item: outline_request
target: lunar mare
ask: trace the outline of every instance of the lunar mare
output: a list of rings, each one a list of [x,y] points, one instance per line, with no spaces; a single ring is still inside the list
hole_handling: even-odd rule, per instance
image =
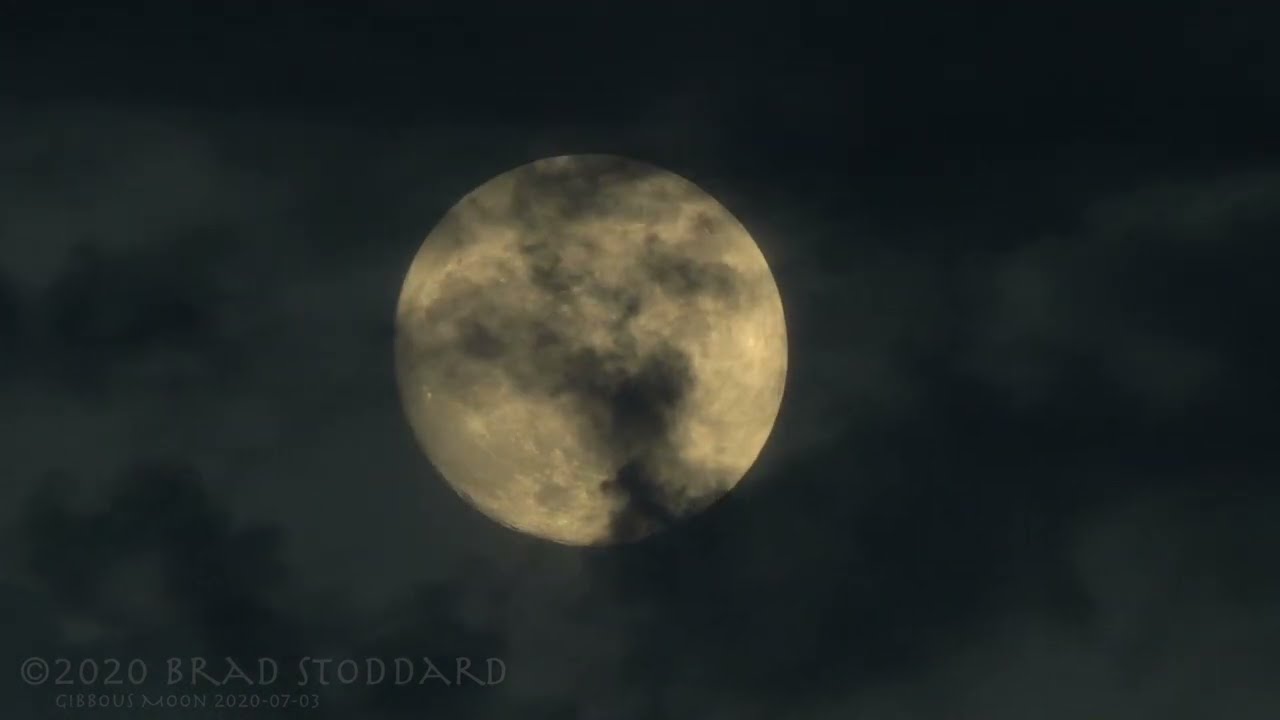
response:
[[[745,228],[720,203],[685,178],[649,165],[615,156],[581,155],[545,159],[516,168],[481,185],[451,208],[423,242],[406,275],[397,306],[395,360],[402,404],[418,441],[450,486],[485,515],[514,529],[565,544],[587,545],[638,540],[710,505],[738,483],[758,457],[776,421],[785,382],[788,355],[781,297],[765,258]]]

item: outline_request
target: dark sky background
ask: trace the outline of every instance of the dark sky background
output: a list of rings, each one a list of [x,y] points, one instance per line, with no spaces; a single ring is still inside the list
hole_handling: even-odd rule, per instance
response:
[[[56,717],[55,688],[24,685],[17,670],[24,657],[142,658],[158,669],[168,656],[502,657],[509,677],[494,687],[327,688],[316,717],[571,720],[935,720],[1273,720],[1280,715],[1280,460],[1274,418],[1280,348],[1273,330],[1280,219],[1280,13],[1183,4],[1053,12],[1046,3],[999,12],[915,2],[878,9],[683,10],[639,19],[597,9],[439,11],[244,9],[64,12],[6,9],[0,21],[0,544],[0,698],[6,718]],[[719,198],[753,233],[773,265],[790,322],[790,376],[779,423],[759,463],[739,489],[696,521],[643,544],[608,550],[571,549],[520,536],[474,512],[437,478],[403,420],[392,372],[391,324],[401,279],[422,239],[452,202],[491,176],[539,157],[575,152],[624,154],[680,172]],[[138,709],[78,716],[143,717]]]

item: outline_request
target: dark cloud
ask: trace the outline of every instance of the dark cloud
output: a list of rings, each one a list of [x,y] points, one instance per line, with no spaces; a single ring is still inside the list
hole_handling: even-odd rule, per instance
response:
[[[708,498],[687,498],[681,484],[683,477],[667,477],[668,469],[660,464],[664,458],[675,455],[667,444],[689,392],[692,376],[683,353],[669,346],[664,346],[642,360],[638,369],[620,378],[601,373],[603,366],[585,367],[586,373],[576,372],[575,393],[585,397],[587,412],[594,414],[593,405],[602,401],[606,414],[592,425],[604,429],[602,442],[619,464],[614,477],[605,483],[604,490],[624,500],[612,521],[612,537],[619,541],[636,540],[658,530],[667,529],[679,519],[706,506]]]
[[[693,381],[686,356],[678,349],[664,345],[640,356],[627,350],[627,313],[619,315],[619,346],[612,350],[601,350],[547,322],[536,309],[493,305],[494,299],[482,288],[469,286],[460,295],[448,294],[423,319],[424,326],[459,329],[457,344],[422,348],[418,357],[428,358],[432,369],[449,377],[465,377],[467,363],[488,363],[527,391],[571,399],[577,405],[585,436],[619,467],[616,477],[607,484],[607,490],[627,501],[616,520],[619,537],[635,538],[688,513],[693,506],[706,505],[704,500],[681,497],[677,492],[681,476],[663,477],[672,471],[670,434]]]
[[[5,348],[0,364],[0,379],[7,378],[19,365],[25,352],[23,340],[24,322],[22,300],[17,290],[4,273],[0,272],[0,347]]]
[[[214,229],[203,239],[180,240],[181,253],[145,252],[109,252],[88,244],[76,248],[62,272],[51,282],[43,302],[47,323],[46,370],[60,374],[59,380],[98,393],[109,390],[122,371],[141,370],[147,373],[140,380],[157,383],[221,382],[232,372],[243,348],[236,346],[240,338],[228,337],[228,305],[220,296],[214,259],[201,244],[229,239]]]
[[[981,303],[971,361],[983,379],[1030,403],[1068,382],[1072,373],[1089,372],[1155,413],[1178,412],[1214,399],[1214,392],[1236,392],[1238,366],[1276,352],[1270,340],[1248,330],[1249,315],[1280,307],[1258,271],[1273,261],[1274,250],[1264,238],[1280,230],[1280,215],[1272,208],[1280,186],[1273,177],[1244,177],[1209,181],[1198,187],[1170,185],[1105,201],[1090,210],[1077,231],[1025,246],[980,269],[973,286]]]
[[[246,663],[263,653],[286,657],[296,652],[303,629],[298,615],[287,613],[281,595],[289,576],[279,556],[281,537],[270,529],[236,523],[185,463],[153,463],[136,466],[113,480],[113,491],[100,498],[86,497],[81,479],[64,475],[49,476],[24,503],[14,543],[18,568],[8,568],[31,600],[24,620],[30,624],[25,643],[4,646],[5,662],[15,667],[26,657],[115,658],[136,659],[148,665],[147,679],[129,691],[168,691],[163,668],[168,657],[232,657]],[[45,684],[12,687],[10,695],[36,717],[48,717],[59,689]],[[102,716],[128,716],[124,708],[116,715],[104,710]],[[318,638],[314,628],[307,635]]]
[[[501,678],[505,667],[485,661],[505,657],[508,649],[501,628],[477,627],[460,615],[457,595],[449,587],[429,586],[415,591],[386,611],[382,622],[369,637],[358,644],[353,657],[412,658],[421,666],[424,648],[428,648],[433,664],[454,683],[459,659],[475,663],[470,672],[484,680]],[[361,712],[369,712],[388,717],[415,717],[426,711],[472,716],[494,690],[479,683],[451,684],[432,683],[421,686],[407,685],[381,685],[368,688],[354,701]]]
[[[498,654],[557,688],[555,698],[515,689],[462,695],[385,690],[343,698],[344,706],[392,716],[429,706],[454,713],[605,714],[610,718],[680,716],[693,707],[740,717],[764,710],[818,718],[865,707],[906,717],[997,717],[1017,706],[1021,686],[998,681],[1019,667],[1050,696],[1054,668],[1125,667],[1144,676],[1154,698],[1180,677],[1151,658],[1192,648],[1245,673],[1244,663],[1187,632],[1191,618],[1239,617],[1224,633],[1269,633],[1265,610],[1274,591],[1256,565],[1268,546],[1263,483],[1240,485],[1245,496],[1206,528],[1197,524],[1209,502],[1192,494],[1170,520],[1165,510],[1107,515],[1109,504],[1221,481],[1207,458],[1253,443],[1232,377],[1265,388],[1265,377],[1252,371],[1273,355],[1264,337],[1245,342],[1222,326],[1270,297],[1250,274],[1264,259],[1265,215],[1241,225],[1239,205],[1209,215],[1191,238],[1158,229],[1161,215],[1182,204],[1131,200],[1088,214],[1073,233],[1015,252],[950,266],[933,256],[889,250],[822,267],[780,266],[800,369],[788,391],[794,425],[778,429],[799,447],[693,524],[678,526],[644,544],[588,554],[585,566],[551,590],[526,569],[453,573],[434,593],[407,602],[387,627],[364,631],[374,612],[346,611],[320,627],[296,627],[304,606],[280,605],[278,583],[303,580],[278,566],[286,550],[268,533],[240,531],[202,487],[226,484],[184,469],[153,470],[99,511],[31,511],[26,540],[40,596],[93,620],[48,618],[55,631],[81,633],[108,623],[134,628],[129,637],[169,626],[191,652],[256,650],[250,636],[303,652],[324,644],[377,654],[440,647],[442,653]],[[613,487],[630,498],[616,525],[623,536],[692,500],[667,496],[646,463],[661,452],[665,416],[679,407],[684,371],[679,353],[632,359],[587,353],[537,307],[514,315],[494,306],[490,287],[458,285],[439,320],[465,328],[455,370],[464,376],[475,361],[495,363],[527,386],[577,396],[621,469]],[[43,329],[63,347],[99,353],[118,384],[131,363],[178,349],[208,358],[233,337],[257,338],[231,310],[263,296],[258,318],[275,319],[295,297],[318,309],[349,275],[323,275],[281,296],[218,293],[226,262],[192,253],[119,252],[66,265],[65,276],[96,281],[78,290],[117,314],[85,314],[78,334]],[[1097,558],[1124,557],[1137,541],[1122,529],[1149,526],[1154,516],[1160,535],[1197,555],[1189,572],[1219,593],[1194,611],[1160,605],[1179,575],[1142,575],[1144,558],[1099,571]],[[1136,649],[1112,649],[1113,608],[1140,599],[1162,617]],[[1173,385],[1147,377],[1160,360],[1177,361],[1185,347],[1221,368]],[[608,638],[616,653],[600,659],[591,686],[573,685],[567,648],[599,653],[597,637]],[[1095,707],[1147,707],[1129,691],[1094,679]],[[147,319],[142,311],[160,300],[201,310],[190,324]],[[1117,477],[1118,467],[1172,468],[1189,459],[1202,463],[1175,476]],[[468,594],[488,584],[517,594],[481,612]],[[1229,237],[1249,263],[1225,266],[1206,248]],[[623,323],[634,297],[597,287],[591,296],[615,302]],[[324,318],[312,327],[286,312],[294,332],[324,334],[341,325]],[[1176,302],[1188,284],[1227,305]],[[46,319],[60,296],[59,281],[34,303]],[[288,373],[267,369],[263,386],[283,394]],[[283,347],[228,343],[243,359]],[[850,310],[824,326],[810,320],[837,306]],[[546,267],[548,283],[587,282]],[[554,639],[528,640],[542,622],[556,629]],[[1160,283],[1187,271],[1220,278]],[[991,687],[996,700],[974,695],[971,687]],[[1029,362],[1042,370],[1023,373],[1010,369]],[[307,371],[323,375],[323,354]],[[1154,348],[1149,364],[1134,346]],[[534,617],[512,616],[525,603]]]
[[[33,495],[22,519],[25,536],[19,542],[26,555],[26,569],[57,607],[90,620],[108,634],[164,630],[151,624],[169,622],[194,631],[197,647],[215,653],[242,653],[256,644],[264,648],[291,647],[289,623],[272,603],[287,573],[278,556],[280,536],[266,528],[237,528],[224,508],[218,507],[191,468],[178,464],[156,464],[130,469],[102,507],[79,509],[63,485],[47,482]]]
[[[1208,718],[1227,710],[1237,717],[1267,717],[1276,697],[1267,678],[1280,659],[1272,639],[1280,629],[1273,599],[1239,592],[1225,576],[1262,578],[1261,568],[1250,560],[1243,561],[1234,545],[1246,538],[1259,549],[1274,546],[1275,537],[1258,538],[1251,520],[1239,525],[1251,504],[1274,508],[1275,492],[1245,499],[1226,491],[1152,496],[1091,514],[1071,528],[1069,560],[1088,612],[1072,620],[1027,607],[989,624],[920,676],[832,704],[822,718],[868,713],[891,717],[1017,718],[1031,714],[1052,719],[1082,716]]]
[[[652,530],[649,523],[668,524],[687,509],[677,496],[666,497],[676,489],[676,480],[657,477],[659,455],[670,453],[667,442],[692,380],[686,356],[668,345],[636,358],[624,350],[602,351],[537,319],[537,314],[522,316],[512,307],[493,308],[477,294],[464,297],[447,297],[429,313],[425,323],[453,324],[460,329],[457,348],[432,348],[424,353],[433,366],[447,366],[448,353],[461,352],[460,362],[491,363],[524,389],[549,396],[570,398],[577,405],[585,436],[619,466],[616,477],[606,484],[606,490],[627,501],[616,521],[620,534],[631,538]],[[462,310],[461,319],[448,312],[454,304]]]
[[[0,678],[8,718],[49,716],[49,701],[11,671],[27,652],[157,657],[173,653],[502,654],[511,674],[501,687],[455,693],[392,687],[335,694],[318,716],[742,720],[746,718],[1276,718],[1276,447],[1268,421],[1280,349],[1272,332],[1277,192],[1274,165],[1268,22],[1167,14],[1159,55],[1132,53],[1132,31],[1087,44],[1089,59],[1033,28],[1097,27],[1052,15],[975,44],[984,27],[1031,15],[931,24],[913,9],[910,23],[865,22],[852,43],[840,22],[788,39],[777,17],[757,31],[684,22],[664,52],[628,52],[618,32],[584,33],[574,21],[542,29],[530,17],[479,33],[405,14],[382,24],[346,13],[255,29],[223,51],[202,19],[154,57],[104,50],[142,42],[139,35],[99,32],[112,21],[67,22],[56,43],[34,33],[3,48],[7,68],[23,45],[49,68],[19,62],[3,83],[0,201],[0,362],[6,478],[0,505],[19,521],[2,547],[0,646],[12,662]],[[736,212],[773,263],[787,310],[791,368],[781,419],[760,462],[740,488],[698,518],[641,543],[577,551],[520,537],[473,512],[432,473],[396,408],[390,322],[403,270],[435,218],[482,180],[533,158],[602,148],[652,160],[695,180]],[[461,331],[442,369],[457,384],[485,365],[543,392],[577,393],[603,448],[619,457],[616,491],[630,496],[618,530],[661,519],[682,502],[651,482],[667,413],[680,406],[685,357],[585,355],[557,314],[534,307],[506,314],[485,286],[456,286],[440,322]],[[645,298],[568,272],[544,243],[513,267],[556,294],[573,287],[615,312],[620,332]],[[673,294],[727,290],[721,269],[653,256],[633,269]],[[519,188],[528,212],[594,213],[601,183],[584,182],[556,207],[534,203],[554,174]],[[33,476],[65,466],[89,497],[51,486],[29,505],[17,501]],[[1151,17],[1119,14],[1112,26],[1150,31]],[[473,58],[449,54],[478,37],[493,45]],[[184,459],[168,466],[139,463],[156,454]]]
[[[157,670],[171,657],[232,658],[240,667],[253,668],[259,657],[273,658],[292,683],[300,679],[298,664],[304,657],[363,658],[413,658],[419,672],[413,684],[345,688],[326,698],[332,705],[395,717],[426,707],[442,710],[472,705],[481,686],[418,685],[425,655],[453,678],[458,658],[477,659],[476,673],[488,673],[483,660],[504,656],[503,636],[493,629],[475,627],[461,615],[458,592],[442,586],[425,586],[371,616],[295,605],[308,596],[282,558],[283,537],[277,528],[240,522],[210,494],[203,479],[185,463],[142,464],[119,475],[104,498],[90,500],[76,489],[83,485],[66,475],[49,476],[25,502],[15,543],[25,590],[7,589],[2,598],[11,603],[26,602],[28,627],[39,637],[6,648],[6,659],[15,665],[29,655],[139,658]],[[46,688],[26,686],[16,693],[41,708],[53,701]]]
[[[638,630],[633,660],[653,686],[670,687],[696,666],[701,680],[673,705],[792,709],[797,693],[817,701],[804,717],[995,717],[1057,712],[1034,704],[1049,695],[1066,718],[1123,707],[1147,713],[1183,683],[1161,658],[1202,652],[1246,680],[1240,690],[1203,689],[1249,714],[1261,686],[1252,668],[1280,658],[1203,646],[1203,633],[1273,633],[1262,570],[1246,557],[1276,541],[1261,518],[1275,499],[1275,455],[1261,452],[1260,416],[1242,381],[1255,391],[1272,385],[1257,369],[1276,356],[1269,341],[1226,327],[1274,303],[1252,264],[1270,251],[1262,239],[1277,187],[1255,177],[1245,183],[1250,204],[1215,202],[1227,180],[1180,188],[1167,202],[1149,203],[1128,195],[1085,211],[1074,234],[1047,240],[1029,250],[949,266],[940,258],[902,253],[864,254],[841,276],[813,268],[809,287],[789,286],[791,317],[799,300],[848,308],[848,332],[792,338],[812,352],[824,347],[845,372],[795,379],[787,402],[820,398],[845,427],[774,467],[774,482],[743,488],[694,527],[597,560],[596,570],[616,595],[654,606],[663,624]],[[1160,619],[1149,632],[1146,660],[1132,660],[1107,636],[1127,621],[1103,618],[1139,598]],[[1191,553],[1184,568],[1152,576],[1134,547],[1148,553]],[[891,406],[859,401],[894,385],[910,390]],[[1041,372],[1017,374],[1009,362],[1023,352],[1046,363]],[[1010,267],[1026,268],[1027,256],[1036,258],[1029,284],[1011,283]],[[1126,557],[1102,580],[1084,565]],[[681,658],[668,657],[661,638],[680,637]],[[1173,597],[1209,593],[1193,611]],[[1135,662],[1144,669],[1130,682],[1119,668]],[[1186,710],[1188,718],[1214,716],[1208,705]],[[1099,675],[1066,680],[1054,672],[1088,673],[1092,666]],[[1198,207],[1195,224],[1177,217],[1188,206]],[[887,375],[866,372],[880,355]],[[812,369],[819,358],[797,354],[797,362]],[[1231,533],[1214,529],[1219,521],[1239,524]],[[785,406],[779,431],[788,434]]]

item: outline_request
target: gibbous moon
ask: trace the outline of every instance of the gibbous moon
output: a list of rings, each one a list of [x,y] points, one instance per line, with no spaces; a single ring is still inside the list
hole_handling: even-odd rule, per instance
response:
[[[407,272],[397,306],[395,360],[401,399],[416,438],[442,476],[466,500],[490,518],[516,530],[571,546],[636,541],[700,511],[731,490],[755,462],[775,423],[784,389],[787,363],[786,329],[779,291],[763,254],[744,227],[716,200],[683,177],[637,161],[603,154],[546,158],[501,174],[462,198],[428,235]]]

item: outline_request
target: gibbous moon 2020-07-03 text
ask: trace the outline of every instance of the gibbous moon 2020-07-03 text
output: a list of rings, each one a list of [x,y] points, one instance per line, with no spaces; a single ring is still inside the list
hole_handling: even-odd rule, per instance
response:
[[[439,220],[414,257],[401,289],[396,314],[395,362],[401,400],[417,440],[442,476],[463,498],[493,520],[522,532],[568,545],[593,545],[640,540],[708,507],[737,484],[757,459],[776,421],[787,371],[787,337],[780,294],[764,255],[744,227],[720,203],[686,179],[651,165],[615,156],[579,155],[542,159],[497,176],[466,195]]]

